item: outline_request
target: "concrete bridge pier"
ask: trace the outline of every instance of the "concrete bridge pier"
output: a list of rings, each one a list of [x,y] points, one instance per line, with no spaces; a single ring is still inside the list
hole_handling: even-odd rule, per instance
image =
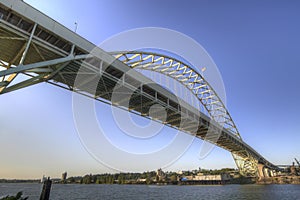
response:
[[[269,174],[270,170],[268,168],[264,167],[264,176],[265,178],[269,178],[270,176],[270,172]]]
[[[258,174],[259,180],[264,179],[262,178],[267,178],[274,177],[275,175],[273,171],[274,170],[272,170],[268,168],[262,164],[258,164]]]
[[[270,170],[270,177],[274,177],[275,175],[274,176],[274,171],[272,170]]]
[[[266,167],[266,166],[262,164],[258,164],[258,181],[262,181],[271,180],[271,178],[276,176],[277,175],[277,171],[275,170],[270,169]]]
[[[262,164],[258,164],[258,176],[259,180],[263,179],[265,177],[264,172],[264,165]]]

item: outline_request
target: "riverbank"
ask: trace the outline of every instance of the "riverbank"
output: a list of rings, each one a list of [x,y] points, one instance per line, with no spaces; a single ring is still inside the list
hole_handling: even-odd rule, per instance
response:
[[[257,181],[257,184],[300,184],[300,176],[278,176],[280,177],[275,177],[263,178]]]

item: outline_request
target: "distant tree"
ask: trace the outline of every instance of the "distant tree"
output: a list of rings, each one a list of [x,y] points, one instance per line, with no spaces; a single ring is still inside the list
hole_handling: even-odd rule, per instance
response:
[[[151,184],[152,180],[151,181],[152,178],[151,173],[147,173],[146,178],[146,184],[149,184],[147,185]]]
[[[101,184],[101,180],[100,177],[97,177],[95,184],[96,183],[97,184]]]
[[[125,182],[125,178],[124,174],[120,173],[122,174],[119,174],[118,179],[118,183],[120,184],[124,184]]]
[[[172,182],[176,182],[177,180],[177,175],[173,174],[170,176],[170,181]]]
[[[98,176],[97,175],[93,175],[91,179],[92,179],[92,183],[96,183],[96,182],[98,178]]]
[[[67,183],[75,183],[75,178],[74,177],[70,177],[67,179]]]
[[[114,182],[114,176],[110,175],[109,174],[109,178],[108,181],[109,179],[108,184],[113,184]]]
[[[90,184],[92,180],[91,181],[91,176],[89,175],[85,175],[83,178],[82,183],[85,184]]]

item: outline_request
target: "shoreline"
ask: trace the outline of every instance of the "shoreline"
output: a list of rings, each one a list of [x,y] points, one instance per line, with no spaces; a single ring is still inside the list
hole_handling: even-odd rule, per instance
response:
[[[171,186],[169,185],[178,186],[212,186],[233,185],[300,185],[300,181],[277,181],[271,178],[261,180],[252,182],[246,182],[232,181],[220,183],[215,183],[203,182],[189,181],[185,181],[169,183],[168,182],[152,183],[122,183],[123,184],[114,183],[108,184],[110,183],[100,183],[102,184],[95,183],[91,183],[87,184],[83,183],[65,183],[55,182],[52,184],[57,185],[138,185],[159,186]],[[41,181],[35,180],[7,180],[4,182],[0,182],[0,184],[38,184],[42,185]]]

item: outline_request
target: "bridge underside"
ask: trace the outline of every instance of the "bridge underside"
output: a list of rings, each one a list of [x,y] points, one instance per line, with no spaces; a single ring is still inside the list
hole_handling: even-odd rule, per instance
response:
[[[143,83],[152,81],[135,71],[127,73],[131,68],[130,66],[99,49],[92,55],[88,53],[95,47],[81,38],[76,37],[80,42],[71,42],[55,30],[50,30],[41,25],[24,17],[12,10],[0,5],[0,94],[3,94],[39,83],[46,82],[87,96],[113,105],[155,120],[182,131],[196,136],[219,146],[233,153],[235,159],[242,174],[248,176],[257,176],[257,167],[259,163],[271,169],[277,169],[276,166],[269,162],[247,144],[237,135],[220,125],[216,119],[213,120],[209,117],[201,113],[163,87],[153,82],[150,84],[143,84]],[[167,118],[163,121],[159,115],[150,117],[149,110],[153,104],[158,104],[164,107],[167,112]],[[133,94],[128,99],[120,98],[113,98],[113,92],[117,90],[125,90]]]

